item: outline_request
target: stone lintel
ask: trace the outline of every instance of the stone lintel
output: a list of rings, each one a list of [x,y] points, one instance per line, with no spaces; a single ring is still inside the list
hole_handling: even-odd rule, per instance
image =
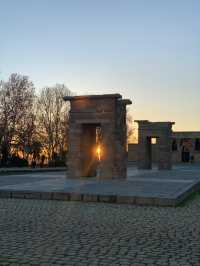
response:
[[[187,140],[187,138],[192,139],[200,138],[200,131],[175,131],[177,132],[173,132],[172,137],[178,139],[186,138]]]
[[[140,123],[149,123],[149,120],[135,120],[133,121],[139,124]]]
[[[129,99],[124,99],[120,101],[125,105],[131,105],[132,103],[133,102]]]
[[[112,121],[109,119],[76,119],[75,123],[78,124],[108,124],[109,122],[109,125]]]
[[[117,98],[121,99],[122,98],[121,94],[117,94],[118,93],[114,94],[110,94],[94,95],[88,95],[72,96],[66,96],[62,98],[66,101],[78,100],[89,99],[97,99],[112,98]]]
[[[136,124],[137,122],[139,127],[138,130],[161,130],[169,128],[171,129],[171,127],[176,123],[174,122],[167,121],[165,122],[151,122],[147,120],[135,120]]]
[[[174,125],[175,123],[176,122],[166,121],[152,122],[148,120],[134,120],[134,122],[135,122],[142,125],[146,125],[153,126],[153,125],[157,126],[162,125],[160,126],[165,125]]]

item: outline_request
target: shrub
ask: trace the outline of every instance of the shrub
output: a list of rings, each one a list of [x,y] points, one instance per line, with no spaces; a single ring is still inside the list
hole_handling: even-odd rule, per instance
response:
[[[66,161],[62,159],[57,159],[53,160],[50,160],[48,164],[49,167],[62,167],[66,166]]]
[[[26,159],[18,157],[19,156],[13,156],[9,159],[8,164],[8,166],[11,167],[27,167],[28,165],[28,161]]]

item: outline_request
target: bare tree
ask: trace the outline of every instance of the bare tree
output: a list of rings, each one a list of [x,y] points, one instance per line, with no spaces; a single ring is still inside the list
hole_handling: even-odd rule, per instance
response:
[[[11,74],[7,82],[1,82],[0,95],[0,123],[2,128],[1,135],[1,146],[2,160],[3,164],[6,164],[10,153],[12,148],[15,150],[19,148],[20,143],[26,134],[27,130],[29,130],[29,125],[30,119],[32,115],[32,111],[34,98],[34,87],[32,83],[27,76],[23,76],[18,74]]]
[[[128,108],[127,110],[127,115],[126,119],[127,127],[127,141],[128,143],[133,142],[134,138],[135,140],[135,136],[134,132],[135,134],[134,121],[132,115],[129,110]]]
[[[63,101],[63,97],[69,95],[73,95],[70,91],[65,85],[61,84],[57,84],[52,87],[46,87],[42,89],[40,94],[38,98],[38,109],[37,107],[38,113],[37,113],[40,135],[46,148],[46,151],[50,160],[54,159],[55,155],[62,155],[66,152],[67,148],[67,143],[68,137],[67,139],[68,125],[68,116],[69,106]]]
[[[1,159],[2,155],[2,147],[3,139],[4,131],[3,124],[2,115],[0,112],[0,161],[2,158]],[[0,81],[0,94],[3,88],[3,81]]]

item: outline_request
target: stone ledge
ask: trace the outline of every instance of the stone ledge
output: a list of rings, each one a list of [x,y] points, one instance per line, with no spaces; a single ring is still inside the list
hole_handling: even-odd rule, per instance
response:
[[[114,203],[116,203],[117,199],[117,196],[111,195],[99,195],[99,202]]]
[[[53,192],[53,194],[52,199],[55,200],[69,201],[70,199],[70,193],[58,192]]]
[[[12,194],[12,198],[16,198],[23,199],[25,198],[25,193],[20,191],[14,191],[10,194]]]
[[[71,96],[65,96],[63,97],[64,101],[80,100],[91,99],[98,99],[113,98],[122,98],[122,96],[120,94],[116,93],[114,94],[108,94],[88,95]]]
[[[84,194],[83,197],[83,201],[86,202],[98,202],[99,200],[98,195]]]
[[[8,191],[0,191],[0,198],[11,198],[12,196],[12,192]]]
[[[60,172],[66,171],[66,167],[53,167],[51,168],[6,168],[0,169],[0,175],[7,175],[7,174],[11,175],[18,174],[26,174],[37,173]]]
[[[82,201],[83,199],[83,198],[82,194],[76,193],[70,193],[70,200],[73,201]]]
[[[24,194],[24,198],[27,199],[40,199],[41,197],[41,193],[39,192],[25,192]]]
[[[135,204],[135,197],[133,196],[117,196],[117,201],[116,202],[120,204]]]
[[[95,202],[108,203],[129,204],[133,204],[145,206],[152,206],[175,207],[188,198],[191,194],[200,190],[200,183],[197,183],[186,191],[181,194],[176,198],[165,198],[159,197],[161,198],[147,197],[128,196],[116,195],[103,195],[91,194],[85,193],[87,194],[83,194],[76,192],[50,192],[28,191],[14,191],[0,190],[0,198],[7,198],[26,199],[30,199],[53,200],[72,201]]]
[[[53,193],[51,192],[41,192],[40,197],[40,198],[45,200],[49,200],[53,199]]]

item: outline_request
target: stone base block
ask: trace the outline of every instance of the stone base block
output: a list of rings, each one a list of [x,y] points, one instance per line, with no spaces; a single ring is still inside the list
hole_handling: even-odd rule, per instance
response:
[[[82,201],[82,195],[77,193],[71,193],[70,196],[70,200],[73,201]]]
[[[117,196],[117,203],[124,204],[134,204],[135,202],[135,197],[131,196]]]
[[[115,203],[117,198],[117,197],[113,195],[108,196],[110,195],[106,196],[107,195],[103,196],[105,195],[101,195],[99,196],[99,200],[100,202]]]
[[[70,195],[71,194],[67,193],[54,192],[53,194],[53,198],[54,200],[58,200],[69,201],[70,199]]]
[[[96,195],[90,195],[87,194],[83,195],[83,201],[86,202],[98,202],[98,196]]]
[[[12,197],[12,193],[8,191],[0,191],[0,198],[11,198]]]

